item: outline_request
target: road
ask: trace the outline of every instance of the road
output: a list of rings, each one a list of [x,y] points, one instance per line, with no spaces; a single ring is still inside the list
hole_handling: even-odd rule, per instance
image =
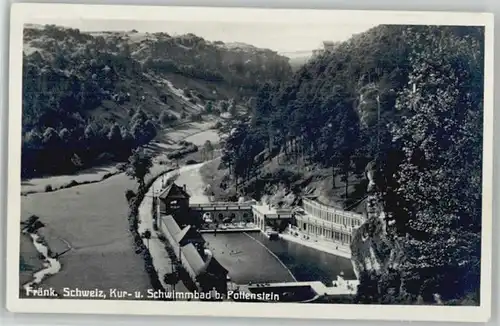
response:
[[[179,171],[179,175],[175,182],[178,186],[186,185],[186,189],[190,197],[190,203],[209,203],[210,201],[208,196],[204,192],[205,185],[203,181],[200,173],[200,169],[204,163],[200,163],[198,164],[190,165],[182,167]]]
[[[172,272],[173,266],[163,243],[155,234],[153,230],[153,218],[151,213],[153,190],[157,193],[161,191],[162,181],[163,178],[159,177],[153,184],[139,207],[139,221],[138,230],[140,234],[146,230],[150,230],[153,234],[152,238],[149,241],[149,250],[153,260],[153,264],[157,272],[163,287],[168,290],[172,287],[165,283],[163,279],[164,275]],[[191,201],[197,203],[205,203],[209,202],[209,198],[203,193],[203,182],[199,170],[204,163],[184,166],[174,171],[168,172],[164,177],[169,178],[173,176],[178,172],[179,174],[176,181],[177,185],[186,184],[188,191],[191,196]],[[175,290],[179,292],[186,292],[188,291],[182,282],[178,282],[175,286]]]

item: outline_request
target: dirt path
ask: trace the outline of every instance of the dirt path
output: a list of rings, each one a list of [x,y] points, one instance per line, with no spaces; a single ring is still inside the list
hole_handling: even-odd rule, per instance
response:
[[[202,163],[196,164],[182,167],[179,171],[179,174],[175,182],[179,185],[186,185],[187,192],[190,196],[190,203],[209,203],[210,201],[208,196],[204,194],[205,185],[203,181],[200,173],[200,169],[206,162]]]
[[[153,203],[152,199],[153,191],[156,193],[161,191],[163,177],[159,177],[148,190],[148,192],[139,206],[139,210],[138,221],[139,219],[138,230],[139,234],[141,234],[148,229],[152,234],[151,240],[145,242],[148,246],[150,254],[153,260],[153,264],[158,275],[159,280],[165,290],[171,290],[172,286],[168,284],[164,281],[164,275],[170,273],[174,272],[174,266],[165,248],[165,244],[159,239],[153,228],[153,219],[151,210]],[[180,280],[174,287],[175,290],[181,292],[189,292],[182,282]],[[166,179],[173,176],[175,172],[173,171],[165,174]]]

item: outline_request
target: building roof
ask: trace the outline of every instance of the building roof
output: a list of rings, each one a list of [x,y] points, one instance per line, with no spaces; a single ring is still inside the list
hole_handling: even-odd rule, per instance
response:
[[[191,243],[181,248],[181,250],[187,262],[196,275],[197,276],[205,272],[211,274],[225,277],[228,273],[227,269],[224,268],[213,256],[208,258],[209,262],[205,262],[193,244]]]
[[[253,209],[263,215],[282,214],[286,215],[291,213],[292,209],[288,208],[277,208],[267,204],[256,204],[252,206]]]
[[[161,192],[159,196],[161,199],[172,198],[182,198],[182,199],[186,198],[186,199],[190,198],[189,194],[181,187],[177,185],[174,183],[172,183],[165,189]]]
[[[180,227],[174,219],[172,215],[161,216],[162,221],[165,225],[172,237],[176,237],[181,231]]]
[[[208,273],[216,275],[222,275],[220,274],[226,275],[228,274],[228,270],[223,267],[215,258],[211,258],[211,259],[208,265],[205,270]]]
[[[177,243],[179,243],[185,238],[189,231],[190,231],[191,227],[189,225],[185,227],[180,231],[180,232],[175,235],[175,239]]]
[[[205,242],[203,238],[200,233],[195,230],[195,229],[188,225],[189,226],[184,227],[180,232],[175,235],[175,239],[177,243],[181,244],[182,240],[192,239],[196,240],[198,242]]]
[[[189,244],[181,248],[181,252],[182,252],[189,265],[196,275],[197,276],[198,275],[203,271],[205,264],[204,260],[202,258],[193,244]]]

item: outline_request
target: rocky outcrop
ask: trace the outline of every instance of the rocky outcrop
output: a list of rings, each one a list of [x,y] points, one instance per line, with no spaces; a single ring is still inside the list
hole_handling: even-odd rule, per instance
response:
[[[378,188],[375,176],[376,170],[375,164],[371,163],[367,168],[366,175],[369,181],[368,190],[369,194],[366,201],[366,221],[353,233],[353,240],[351,244],[351,259],[354,271],[358,279],[363,272],[374,272],[377,274],[382,274],[390,269],[396,269],[401,263],[404,258],[404,255],[401,246],[388,230],[394,222],[393,217],[385,212],[380,189]]]

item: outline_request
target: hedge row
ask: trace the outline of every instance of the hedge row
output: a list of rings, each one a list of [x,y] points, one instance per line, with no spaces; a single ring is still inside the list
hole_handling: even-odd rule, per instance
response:
[[[100,182],[120,173],[122,172],[120,171],[117,171],[113,172],[109,172],[103,175],[101,179],[95,180],[90,180],[79,182],[75,181],[77,180],[72,180],[68,183],[56,188],[53,188],[51,184],[46,185],[44,191],[47,192],[51,192],[59,190],[71,188],[76,186],[90,184]],[[35,193],[38,193],[38,191],[27,191],[20,194],[24,196]]]
[[[145,269],[150,278],[153,289],[156,290],[165,291],[160,281],[159,276],[156,271],[153,264],[153,260],[149,251],[138,231],[138,221],[139,207],[143,200],[148,190],[152,185],[163,173],[162,173],[147,182],[143,190],[139,189],[137,193],[134,197],[130,196],[130,192],[126,192],[129,202],[129,208],[130,208],[128,217],[129,223],[129,229],[134,238],[135,247],[135,251],[137,254],[141,254],[145,262]],[[171,169],[164,172],[166,173],[175,169]]]
[[[185,155],[193,153],[198,151],[198,147],[196,145],[192,144],[190,145],[188,145],[180,149],[176,150],[173,151],[167,154],[167,158],[170,160],[175,159],[179,159],[185,156]]]

